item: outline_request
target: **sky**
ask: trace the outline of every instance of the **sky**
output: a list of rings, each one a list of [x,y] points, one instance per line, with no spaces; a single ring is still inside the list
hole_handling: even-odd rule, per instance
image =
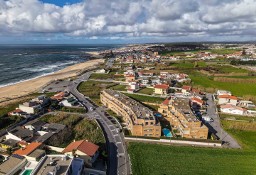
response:
[[[0,0],[0,44],[88,44],[143,43],[166,42],[189,42],[212,41],[256,41],[256,0]]]

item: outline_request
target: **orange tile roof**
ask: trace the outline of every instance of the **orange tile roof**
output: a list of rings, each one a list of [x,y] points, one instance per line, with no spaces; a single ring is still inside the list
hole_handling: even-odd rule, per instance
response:
[[[169,99],[165,99],[162,104],[167,105],[168,105],[170,100]]]
[[[227,95],[219,95],[218,98],[224,98],[236,100],[239,99],[235,96]]]
[[[159,85],[155,85],[154,88],[163,89],[168,89],[169,87],[169,85],[163,84],[157,84]]]
[[[229,109],[231,108],[243,111],[247,111],[245,110],[247,109],[243,108],[230,104],[224,104],[226,105],[221,105],[220,108],[224,108]]]
[[[191,86],[183,86],[182,89],[189,91],[191,90]]]
[[[74,150],[78,150],[90,156],[92,156],[96,153],[99,148],[99,146],[85,140],[79,140],[81,141],[76,141],[69,144],[63,151],[63,153],[70,152],[72,152]]]
[[[13,154],[17,154],[23,156],[30,154],[32,152],[42,145],[42,143],[40,142],[32,142],[32,143],[28,145],[23,149],[16,150]]]
[[[191,99],[191,100],[195,102],[197,102],[201,104],[203,104],[204,101],[198,98],[194,97]]]

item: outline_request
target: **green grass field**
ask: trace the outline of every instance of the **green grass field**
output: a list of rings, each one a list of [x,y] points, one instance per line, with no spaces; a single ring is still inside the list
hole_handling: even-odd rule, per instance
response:
[[[156,145],[145,143],[129,143],[128,151],[131,157],[133,174],[136,175],[170,175],[189,175],[187,174],[203,175],[207,174],[212,175],[252,175],[256,174],[256,158],[255,160],[256,153],[251,151],[238,150],[220,149],[207,148],[185,147],[174,146],[160,145]],[[253,138],[256,139],[256,132],[254,132]]]
[[[148,95],[152,95],[154,93],[154,89],[152,88],[144,88],[140,90],[139,89],[138,93],[147,94]]]
[[[111,89],[119,91],[126,91],[127,86],[125,85],[117,85],[110,88]]]
[[[219,55],[231,54],[242,50],[234,49],[228,49],[222,48],[224,49],[215,49],[199,50],[183,51],[166,51],[160,52],[160,54],[165,56],[168,55],[174,55],[174,56],[188,53],[192,53],[195,54],[201,52],[211,52],[213,54],[221,54]]]
[[[89,80],[89,81],[84,82],[80,84],[78,88],[79,92],[80,92],[86,96],[90,97],[90,99],[94,101],[97,105],[100,105],[100,92],[105,89],[109,88],[113,86],[116,86],[116,83],[106,82],[101,82]]]
[[[163,102],[164,100],[163,98],[157,97],[144,96],[135,94],[131,94],[125,93],[125,95],[130,97],[138,101],[143,102],[155,103],[159,103],[159,104]]]
[[[191,78],[194,85],[198,85],[205,88],[209,88],[222,89],[231,91],[234,95],[240,96],[249,95],[256,96],[256,84],[248,82],[249,83],[237,83],[223,82],[215,81],[214,82],[213,77],[209,77],[203,74],[197,73],[192,73],[194,74],[190,74],[190,78]]]

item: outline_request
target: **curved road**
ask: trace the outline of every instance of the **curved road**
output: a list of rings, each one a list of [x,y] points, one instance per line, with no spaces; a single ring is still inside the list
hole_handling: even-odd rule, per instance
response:
[[[89,111],[87,114],[88,116],[96,119],[100,125],[102,129],[105,136],[107,146],[108,156],[108,163],[107,174],[112,175],[127,175],[131,174],[129,157],[127,152],[123,134],[122,132],[120,133],[118,128],[110,121],[112,117],[108,116],[106,116],[105,111],[103,108],[95,106],[95,105],[82,94],[77,90],[78,85],[83,81],[87,81],[91,74],[91,72],[88,72],[82,75],[74,81],[70,83],[66,90],[72,93]],[[94,108],[94,111],[89,109]]]

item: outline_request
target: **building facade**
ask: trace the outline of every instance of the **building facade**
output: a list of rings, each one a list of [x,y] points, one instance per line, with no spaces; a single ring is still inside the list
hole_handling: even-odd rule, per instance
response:
[[[161,137],[161,127],[159,122],[158,122],[150,109],[144,106],[138,102],[116,91],[107,89],[107,90],[102,91],[100,96],[101,100],[101,101],[105,106],[113,111],[118,115],[122,116],[124,120],[127,125],[127,128],[131,131],[132,135],[139,136]]]
[[[207,139],[208,135],[208,128],[204,125],[203,125],[201,121],[197,119],[195,115],[193,113],[189,104],[189,99],[185,98],[175,98],[171,99],[168,99],[163,102],[160,106],[158,110],[170,123],[171,124],[173,129],[178,131],[177,132],[176,134],[182,136],[180,137],[188,138],[203,139]]]

